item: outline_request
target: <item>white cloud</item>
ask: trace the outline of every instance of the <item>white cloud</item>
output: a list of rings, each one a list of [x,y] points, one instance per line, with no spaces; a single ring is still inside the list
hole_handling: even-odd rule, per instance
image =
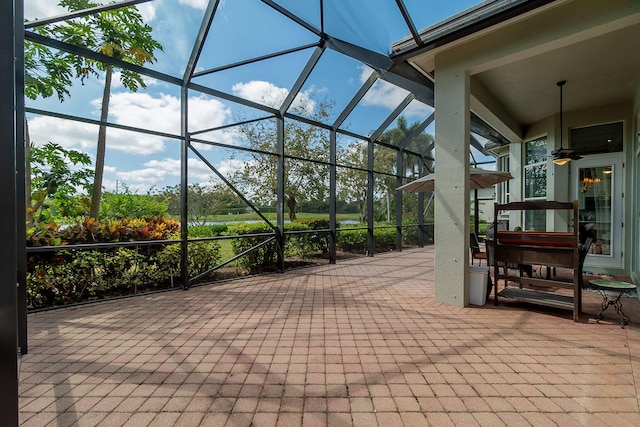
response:
[[[137,7],[145,23],[146,22],[150,22],[155,18],[156,14],[156,6],[155,2],[151,1],[151,2],[142,3],[137,5]]]
[[[226,107],[223,103],[217,100],[208,98],[203,95],[198,97],[193,97],[189,99],[189,130],[194,131],[204,129],[219,127],[227,123],[232,114],[230,109]],[[234,130],[229,130],[207,133],[209,139],[213,139],[217,142],[233,145],[233,138]]]
[[[269,82],[263,81],[251,81],[247,83],[238,83],[232,86],[232,90],[234,94],[245,99],[275,107],[279,107],[282,103],[288,94],[288,90],[285,88],[280,88]]]
[[[232,177],[234,173],[243,169],[247,163],[250,163],[251,161],[248,162],[236,159],[227,159],[220,162],[218,166],[216,167],[221,174],[227,178]]]
[[[143,168],[126,171],[118,171],[113,167],[105,168],[105,172],[110,172],[112,176],[115,176],[116,180],[104,180],[103,186],[110,191],[114,191],[116,187],[117,182],[126,184],[130,191],[135,192],[145,192],[154,187],[176,184],[181,172],[181,164],[180,159],[172,158],[165,158],[157,160],[151,160],[142,164]],[[189,169],[188,174],[190,183],[197,183],[204,184],[214,181],[219,181],[216,174],[201,160],[190,158],[188,162]],[[220,162],[216,167],[225,177],[229,177],[243,166],[245,162],[232,159],[228,159]],[[169,181],[174,184],[168,184]]]
[[[25,19],[30,20],[49,18],[66,13],[66,9],[59,6],[57,1],[47,0],[34,0],[32,1],[25,1],[24,8],[24,13]]]
[[[59,6],[58,4],[58,0],[26,0],[24,6],[24,15],[27,20],[30,20],[48,18],[68,13],[67,9]],[[156,6],[155,2],[151,1],[136,5],[144,21],[147,22],[152,21],[156,15]],[[207,0],[181,0],[180,3],[202,3],[206,6]],[[107,4],[108,2],[104,1],[102,2],[98,1],[97,4]]]
[[[121,171],[116,173],[116,176],[120,179],[128,183],[142,184],[146,184],[152,186],[159,182],[163,180],[167,173],[166,171],[153,168],[145,168],[140,170],[128,171]]]
[[[192,7],[196,9],[205,10],[209,2],[209,0],[179,0],[178,3]]]
[[[289,89],[278,87],[272,83],[265,81],[254,80],[247,83],[237,83],[232,86],[233,93],[238,96],[248,100],[276,108],[279,108],[289,94]],[[292,105],[291,109],[296,110],[303,110],[310,115],[316,109],[316,102],[311,99],[311,91],[305,91],[297,94]]]
[[[158,160],[151,160],[142,164],[145,168],[138,171],[141,177],[149,176],[153,176],[155,175],[150,170],[158,171],[155,176],[167,177],[180,177],[181,173],[181,163],[180,159],[174,158],[166,158]],[[188,161],[188,176],[190,182],[201,181],[208,181],[210,177],[214,172],[203,162],[201,160],[190,158]]]
[[[122,83],[121,78],[122,73],[119,71],[113,72],[112,81],[112,89],[120,89],[125,87]],[[144,82],[147,87],[159,86],[165,84],[159,80],[146,76],[142,75],[141,76]],[[104,72],[97,79],[104,85]]]
[[[181,163],[180,159],[170,158],[167,158],[159,160],[152,160],[145,163],[142,165],[152,169],[156,169],[162,171],[163,175],[180,176],[181,172]]]
[[[404,89],[382,80],[378,80],[369,90],[363,98],[364,105],[377,106],[383,107],[392,111],[405,99],[409,92]],[[415,117],[426,119],[434,109],[420,102],[414,101],[402,113],[404,116]],[[362,84],[370,77],[372,70],[368,66],[363,66],[361,71],[360,78]]]
[[[119,92],[111,95],[109,106],[109,112],[110,120],[116,123],[120,124],[145,128],[177,135],[180,134],[180,100],[176,97],[170,95],[160,94],[156,97],[146,93]],[[96,110],[99,111],[101,99],[91,101]]]
[[[30,119],[29,124],[30,138],[37,143],[54,142],[68,149],[78,149],[94,155],[96,150],[98,127],[90,124],[53,118],[46,115]],[[139,154],[150,154],[164,151],[164,142],[159,137],[135,132],[130,132],[118,129],[107,128],[107,150],[116,150],[128,153]]]
[[[110,121],[119,124],[142,128],[176,135],[180,135],[180,100],[174,96],[163,94],[154,97],[147,93],[137,93],[123,92],[112,95],[110,103]],[[29,128],[32,140],[42,143],[50,141],[55,142],[67,148],[81,149],[88,152],[93,153],[96,147],[98,127],[80,122],[68,121],[45,116],[40,116],[29,121]],[[107,128],[107,149],[142,155],[164,152],[166,142],[160,137],[141,133]],[[190,99],[190,117],[189,122],[192,129],[221,126],[227,122],[232,113],[219,101],[202,97]],[[233,133],[219,131],[215,140],[233,145]],[[100,101],[95,99],[92,103],[96,114],[98,117]]]
[[[402,102],[409,92],[383,80],[378,80],[369,90],[362,100],[366,103],[364,104],[387,107],[385,108],[393,109]],[[360,79],[361,83],[364,83],[369,77],[371,73],[371,69],[369,67],[363,66],[361,70]]]
[[[135,182],[125,182],[119,179],[109,179],[105,178],[102,183],[102,187],[108,192],[115,192],[115,193],[127,191],[134,194],[146,194],[156,186],[145,183]]]
[[[58,144],[67,149],[78,149],[89,153],[95,151],[97,136],[97,127],[92,126],[84,123],[67,121],[46,116],[39,116],[28,120],[29,135],[32,142],[39,145],[51,142]]]

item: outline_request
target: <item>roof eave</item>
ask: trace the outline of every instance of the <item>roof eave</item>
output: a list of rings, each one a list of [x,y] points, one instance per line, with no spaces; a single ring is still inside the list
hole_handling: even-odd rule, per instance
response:
[[[422,44],[418,45],[412,37],[407,37],[393,44],[390,58],[395,62],[401,62],[436,48],[453,42],[462,38],[476,33],[558,0],[495,0],[485,2],[464,11],[434,25],[426,28],[419,32]]]

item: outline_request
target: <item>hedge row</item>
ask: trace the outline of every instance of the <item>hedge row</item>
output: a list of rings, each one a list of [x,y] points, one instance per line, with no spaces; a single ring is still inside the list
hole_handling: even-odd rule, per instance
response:
[[[174,287],[180,284],[180,244],[147,244],[122,247],[84,250],[59,250],[55,252],[33,252],[28,254],[27,273],[28,308],[35,309]],[[52,226],[33,231],[27,240],[28,246],[39,246],[113,242],[126,242],[179,239],[180,235],[179,222],[158,217],[151,219],[98,222],[92,220],[60,230]],[[295,231],[329,230],[328,220],[301,220],[285,224],[284,257],[305,260],[328,253],[330,245],[330,234],[325,231],[301,233]],[[241,223],[233,225],[189,227],[189,238],[224,235],[240,237],[231,238],[231,247],[234,254],[241,254],[273,237],[273,230],[265,223]],[[190,278],[209,270],[221,263],[220,245],[217,241],[189,242],[187,259]],[[239,258],[235,264],[240,270],[238,274],[272,271],[276,268],[278,247],[276,238]],[[367,229],[353,230],[338,230],[336,246],[339,251],[365,254],[367,249]],[[374,228],[375,252],[395,250],[395,228]],[[403,229],[403,240],[412,244],[418,237],[414,226]]]
[[[305,233],[292,233],[296,231],[319,230],[327,230],[329,226],[328,220],[303,220],[285,224],[285,238],[284,253],[285,257],[299,257],[303,259],[311,258],[319,254],[325,254],[329,251],[330,237],[329,232]],[[241,236],[249,234],[253,236],[233,238],[232,245],[234,254],[238,255],[264,242],[272,237],[273,231],[267,224],[259,223],[252,224],[241,223],[228,226],[227,234]],[[240,267],[251,273],[275,270],[277,261],[277,241],[273,239],[240,258],[238,263]],[[352,230],[338,230],[337,234],[336,247],[339,251],[362,254],[367,254],[367,229],[354,229]],[[381,227],[373,229],[374,247],[375,252],[385,252],[395,250],[396,246],[396,227]],[[418,240],[417,227],[405,227],[403,231],[403,243],[408,244],[416,244]],[[258,234],[269,234],[268,236]]]
[[[303,259],[308,259],[316,255],[328,252],[330,239],[329,234],[320,232],[316,233],[304,233],[296,234],[291,232],[328,229],[328,220],[303,220],[285,224],[285,238],[284,253],[285,257],[299,257]],[[269,235],[255,235],[257,234],[274,233],[274,229],[263,223],[240,223],[228,226],[227,234],[240,236],[251,234],[252,236],[234,238],[231,242],[234,254],[238,255],[274,237]],[[255,273],[274,270],[276,268],[278,247],[277,239],[273,238],[272,240],[255,249],[238,259],[238,265],[250,273]]]
[[[27,258],[27,302],[29,309],[43,308],[173,287],[178,285],[180,270],[180,244],[144,245],[85,250],[60,250],[53,252],[31,252]],[[170,240],[179,238],[179,222],[158,217],[159,218],[98,222],[91,220],[62,229],[52,226],[47,226],[33,231],[27,239],[27,245],[31,247],[61,245],[160,240]],[[220,263],[220,245],[216,242],[189,243],[188,264],[189,275],[193,276],[208,270]]]

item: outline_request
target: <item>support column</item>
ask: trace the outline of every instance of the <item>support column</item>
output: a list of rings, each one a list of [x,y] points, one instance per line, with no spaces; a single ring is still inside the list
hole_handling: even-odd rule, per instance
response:
[[[448,67],[436,58],[435,107],[435,156],[436,160],[435,175],[435,301],[461,307],[469,304],[469,204],[470,191],[468,178],[469,174],[469,145],[470,141],[469,96],[469,76],[466,70]]]
[[[25,106],[24,85],[24,54],[15,54],[15,84],[16,134],[16,229],[17,243],[16,252],[18,291],[18,338],[19,354],[24,355],[28,353],[27,303],[27,285],[26,281],[27,267],[26,244],[25,238],[26,234],[26,216],[27,196],[25,192],[26,178],[26,166],[25,139],[26,123],[24,111]],[[15,28],[21,29],[23,25],[23,2],[18,0],[15,4]],[[16,53],[24,50],[24,33],[20,31],[15,31],[15,39]]]
[[[284,207],[286,198],[285,197],[286,188],[285,187],[285,175],[286,173],[284,141],[284,118],[280,115],[276,117],[277,129],[277,141],[276,150],[278,155],[276,168],[277,180],[277,236],[278,247],[277,262],[279,272],[284,272],[284,248],[285,244],[284,225],[284,218],[285,212]]]
[[[330,264],[336,264],[336,258],[337,226],[337,202],[336,198],[337,186],[337,139],[336,130],[332,129],[330,132],[330,176],[329,207],[329,227],[330,231],[329,246],[329,260]]]
[[[0,87],[0,143],[2,151],[0,158],[0,195],[3,211],[3,220],[0,226],[0,303],[0,412],[2,418],[2,425],[18,425],[18,357],[17,266],[16,248],[17,244],[16,226],[17,220],[17,209],[24,210],[24,206],[16,207],[16,191],[24,192],[24,187],[16,189],[16,162],[24,162],[24,158],[16,160],[16,144],[24,145],[24,140],[19,138],[20,132],[17,126],[23,126],[23,111],[16,109],[16,95],[23,93],[21,88],[16,88],[16,64],[22,64],[22,46],[16,46],[16,40],[21,38],[17,34],[22,31],[22,26],[17,24],[22,21],[22,16],[16,16],[22,9],[22,1],[5,1],[0,3],[0,78],[3,83]],[[22,245],[26,244],[22,235]]]
[[[403,230],[402,226],[403,220],[403,195],[401,190],[395,190],[396,214],[396,251],[402,251],[402,236]],[[396,181],[396,188],[404,184],[401,176],[405,174],[404,167],[404,154],[402,150],[398,150],[396,158],[396,168],[397,172]]]
[[[425,237],[425,220],[424,222],[425,214],[424,193],[418,193],[418,208],[417,206],[418,214],[418,247],[424,247]],[[425,168],[421,161],[419,166],[420,176],[424,176]]]
[[[368,166],[367,181],[367,195],[366,199],[367,213],[367,255],[372,257],[374,253],[375,242],[374,237],[374,204],[373,200],[374,194],[374,182],[375,178],[373,170],[374,170],[374,157],[375,153],[373,140],[368,140],[367,162]]]
[[[182,289],[187,291],[190,286],[189,281],[190,279],[188,271],[188,158],[190,142],[190,135],[188,131],[188,90],[185,84],[181,89],[181,130],[183,139],[181,146],[181,182],[180,186],[181,190],[180,196],[181,210],[181,253],[180,264],[181,268],[180,273]]]

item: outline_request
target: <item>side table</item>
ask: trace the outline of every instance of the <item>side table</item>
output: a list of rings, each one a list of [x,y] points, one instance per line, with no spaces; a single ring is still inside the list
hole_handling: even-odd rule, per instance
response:
[[[604,311],[611,305],[615,306],[616,312],[620,318],[620,323],[622,328],[629,323],[629,317],[624,314],[620,300],[623,294],[627,291],[636,289],[636,285],[621,281],[602,279],[595,279],[593,280],[589,280],[590,285],[602,295],[603,299],[601,309],[602,310],[595,315],[596,322],[600,320],[604,317]],[[607,291],[615,293],[610,300],[608,292]],[[615,294],[617,291],[617,297]]]

